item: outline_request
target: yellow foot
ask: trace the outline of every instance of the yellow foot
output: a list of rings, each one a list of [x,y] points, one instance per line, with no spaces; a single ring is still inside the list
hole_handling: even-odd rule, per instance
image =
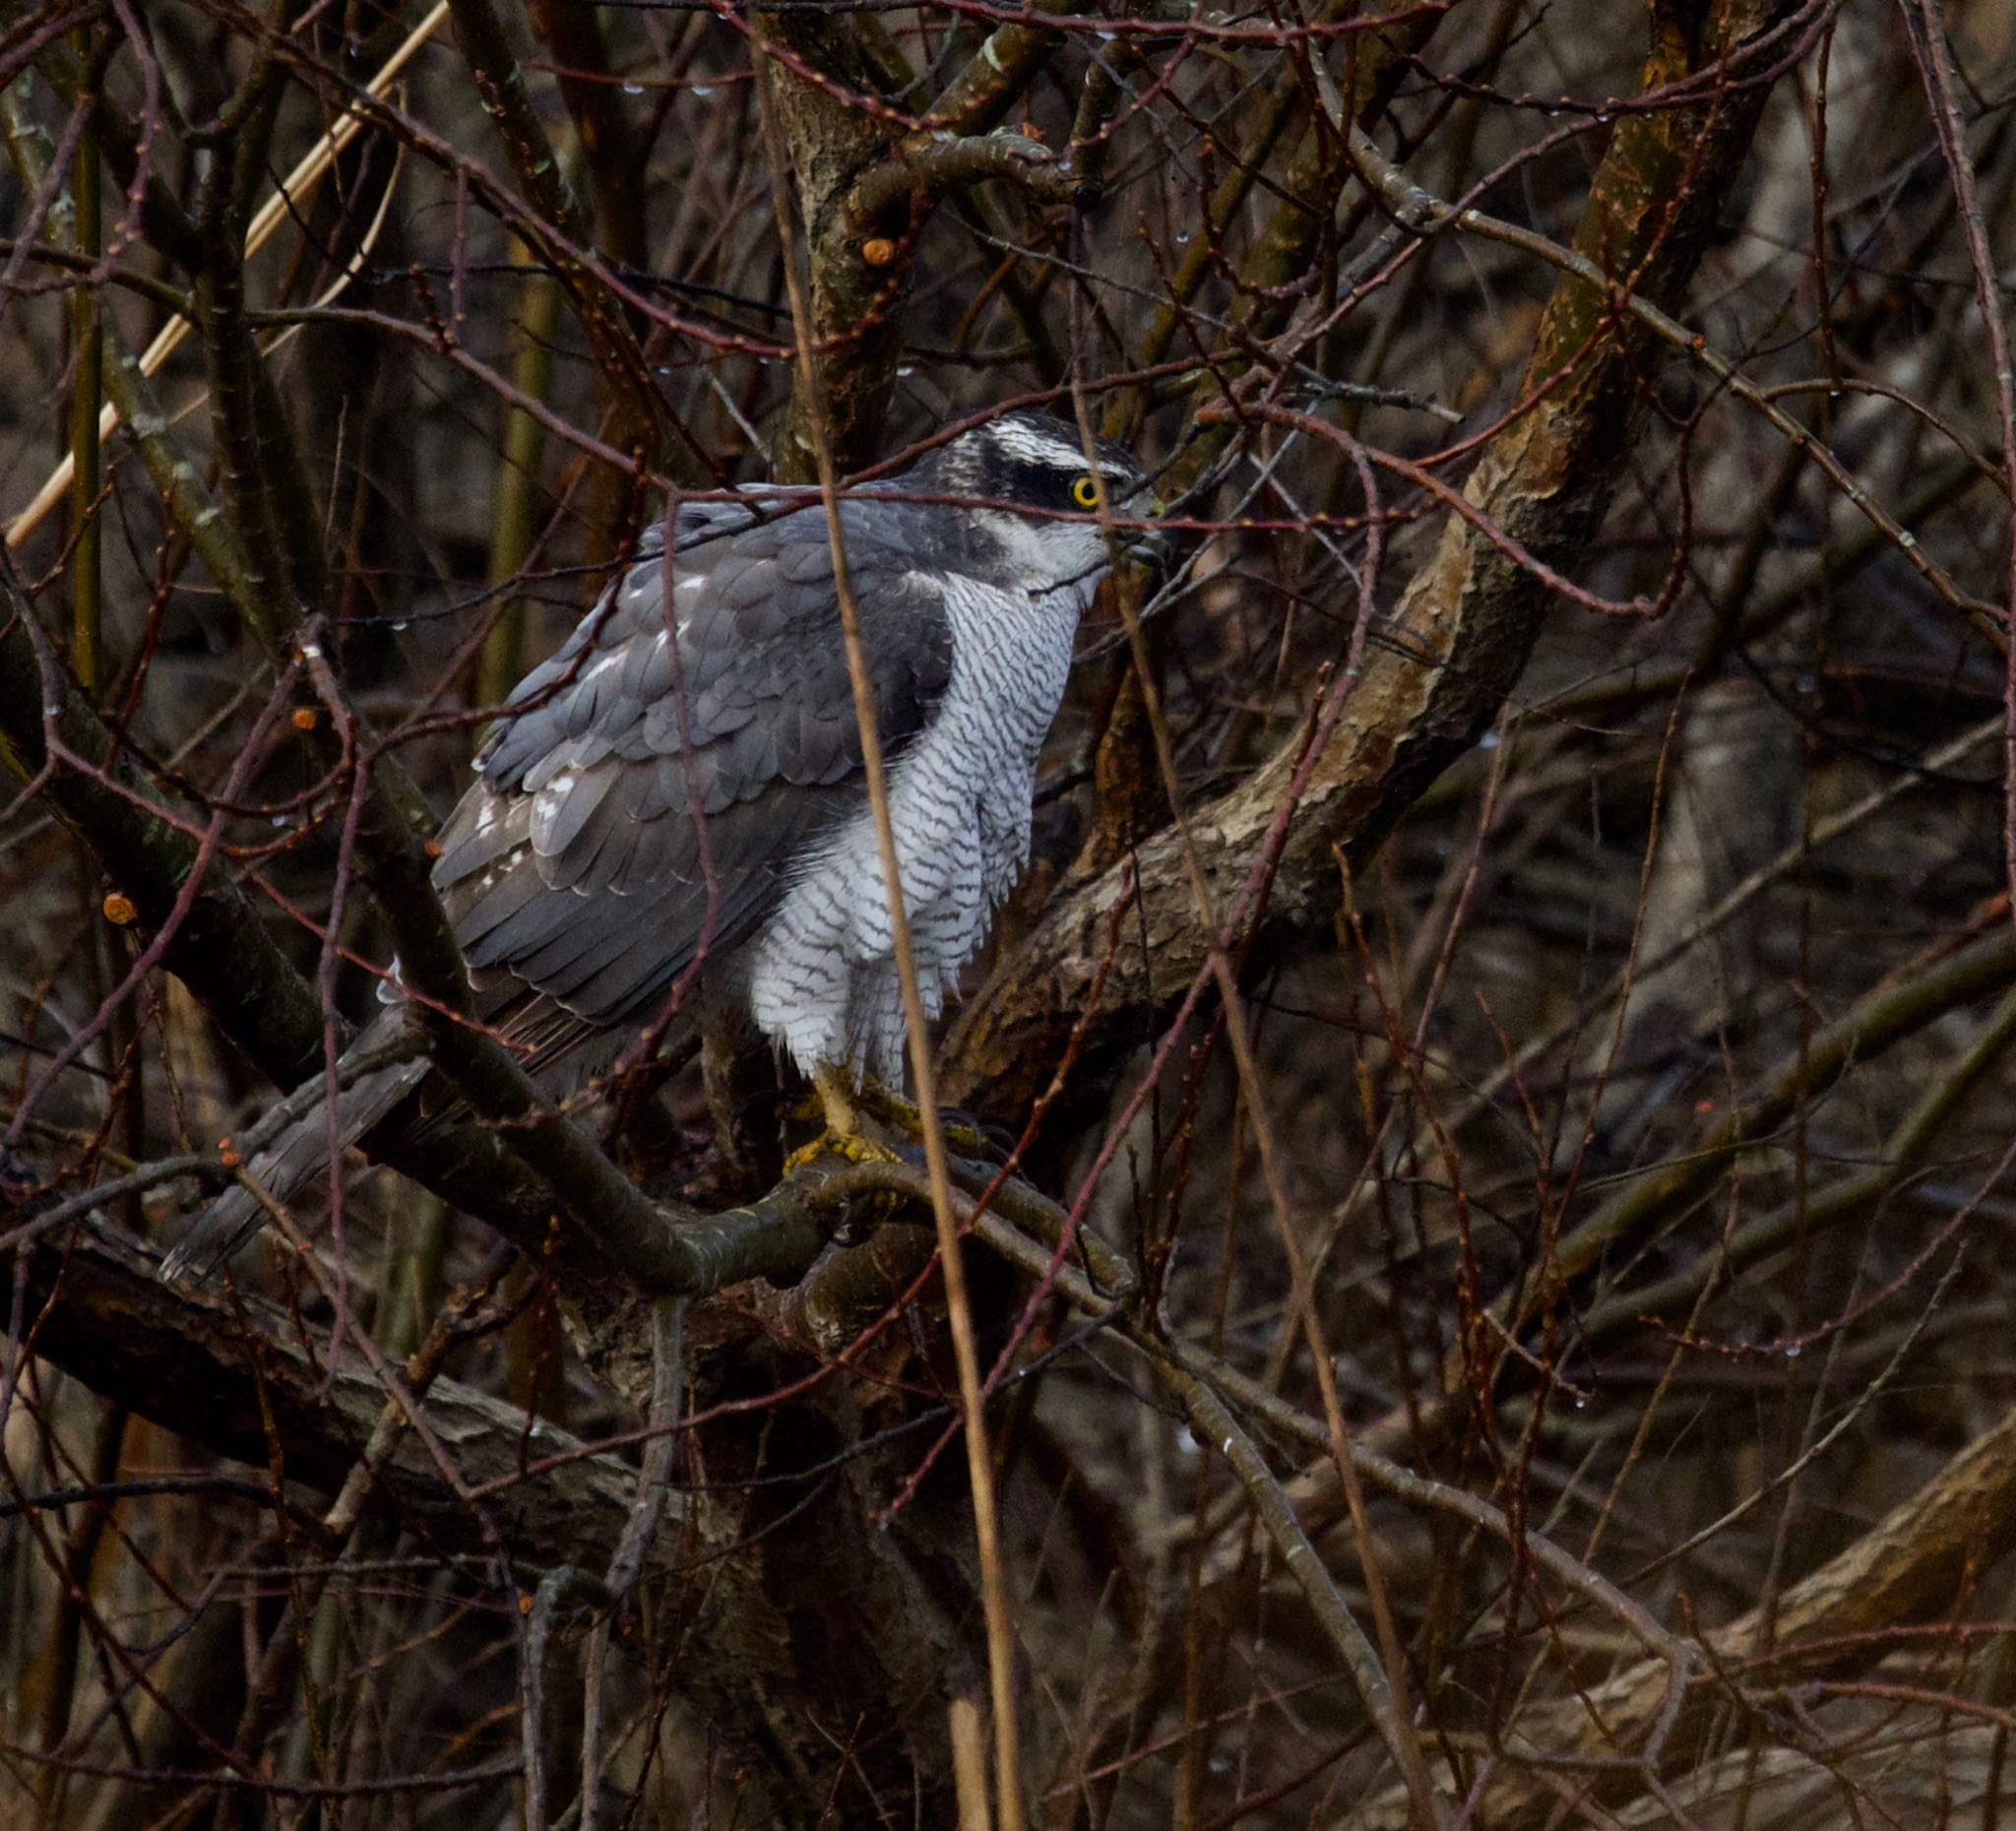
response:
[[[924,1123],[916,1106],[869,1076],[857,1081],[846,1070],[822,1062],[812,1072],[814,1099],[805,1103],[800,1116],[824,1120],[821,1134],[787,1159],[786,1169],[797,1168],[823,1155],[837,1155],[850,1162],[902,1161],[891,1142],[904,1139],[920,1145]],[[940,1133],[954,1155],[1001,1162],[1004,1147],[963,1114],[939,1112]]]
[[[923,1133],[923,1120],[916,1106],[872,1079],[865,1079],[851,1097],[858,1111],[865,1112],[897,1132],[920,1141]],[[966,1158],[999,1159],[1003,1153],[999,1142],[986,1136],[966,1114],[941,1109],[938,1115],[940,1132],[951,1152]]]
[[[812,1139],[789,1154],[783,1165],[787,1174],[824,1158],[838,1157],[851,1163],[894,1162],[902,1161],[899,1153],[879,1140],[859,1131],[841,1133],[827,1127]]]
[[[826,1062],[816,1065],[812,1077],[818,1111],[824,1115],[821,1133],[788,1157],[785,1167],[788,1173],[826,1156],[837,1156],[851,1163],[900,1161],[899,1154],[869,1128],[851,1079],[844,1070]]]

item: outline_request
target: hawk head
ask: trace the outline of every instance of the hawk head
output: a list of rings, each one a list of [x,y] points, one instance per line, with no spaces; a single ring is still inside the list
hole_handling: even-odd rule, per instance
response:
[[[1115,547],[1130,557],[1151,561],[1161,556],[1155,532],[1140,525],[1159,511],[1142,466],[1131,453],[1109,439],[1093,440],[1089,462],[1086,441],[1073,421],[1027,410],[999,415],[925,455],[901,477],[898,488],[956,498],[965,512],[971,542],[992,570],[1040,592],[1094,579],[1110,565]]]

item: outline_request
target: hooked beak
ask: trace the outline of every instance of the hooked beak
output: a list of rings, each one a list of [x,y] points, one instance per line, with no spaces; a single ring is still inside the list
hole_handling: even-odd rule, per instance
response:
[[[1122,549],[1123,556],[1134,563],[1158,570],[1166,566],[1169,557],[1170,537],[1162,530],[1152,526],[1127,531],[1128,538]],[[1159,498],[1151,495],[1128,506],[1145,519],[1159,517],[1165,510]]]

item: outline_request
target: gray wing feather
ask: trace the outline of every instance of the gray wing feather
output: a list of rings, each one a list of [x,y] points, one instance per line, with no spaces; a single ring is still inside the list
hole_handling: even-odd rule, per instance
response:
[[[758,522],[746,513],[683,519],[673,569],[677,655],[664,617],[662,553],[653,545],[550,661],[526,677],[478,755],[480,777],[445,828],[435,878],[478,977],[517,980],[527,995],[506,1034],[559,1038],[568,1026],[546,1007],[557,1004],[586,1030],[635,1018],[692,965],[704,943],[711,870],[717,899],[707,951],[724,954],[745,940],[782,896],[793,865],[860,802],[861,760],[825,515],[813,506]],[[906,506],[859,497],[842,506],[880,734],[894,752],[920,730],[950,675],[950,633],[937,593],[913,572],[914,544],[901,525]]]
[[[823,834],[861,805],[861,757],[824,513],[815,506],[761,517],[762,504],[682,505],[674,569],[679,613],[676,667],[663,612],[662,552],[657,538],[552,657],[527,673],[476,753],[477,779],[443,828],[434,877],[475,981],[477,1017],[526,1049],[531,1073],[552,1066],[596,1032],[645,1015],[701,954],[731,951],[759,926]],[[937,594],[912,570],[918,545],[901,503],[853,498],[842,507],[880,735],[893,756],[921,730],[950,677],[950,632]],[[214,1270],[258,1226],[264,1212],[244,1189],[231,1189],[204,1214],[162,1267],[164,1277]],[[422,1060],[371,1071],[338,1095],[338,1141],[346,1148],[388,1115],[427,1072]],[[283,1200],[327,1165],[327,1121],[320,1107],[253,1162],[252,1171]],[[399,1017],[393,1011],[364,1033],[361,1049]]]

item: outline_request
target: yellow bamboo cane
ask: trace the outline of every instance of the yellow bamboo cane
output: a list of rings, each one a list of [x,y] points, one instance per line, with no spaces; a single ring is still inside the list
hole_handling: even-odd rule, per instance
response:
[[[255,254],[300,200],[320,180],[365,123],[361,109],[354,104],[340,117],[268,198],[247,228],[245,255]],[[9,548],[20,546],[67,492],[73,473],[73,459],[67,453],[30,503],[7,527],[6,539]],[[368,96],[382,99],[407,64],[448,14],[448,0],[438,0],[364,87]],[[189,318],[179,315],[169,319],[139,359],[143,374],[155,375],[192,328]],[[379,224],[374,222],[373,231],[318,305],[328,304],[352,279]],[[116,410],[107,404],[99,414],[99,440],[107,439],[119,421]]]

